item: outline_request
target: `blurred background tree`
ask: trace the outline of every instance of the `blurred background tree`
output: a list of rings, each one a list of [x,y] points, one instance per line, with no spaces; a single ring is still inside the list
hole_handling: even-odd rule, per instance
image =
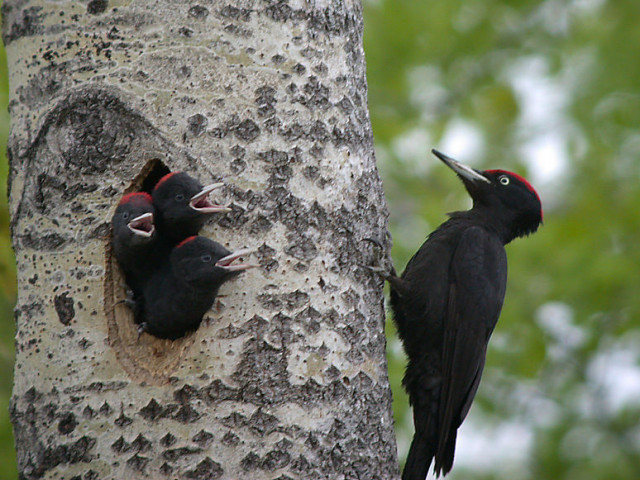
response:
[[[429,151],[432,146],[478,168],[504,168],[524,174],[539,190],[545,210],[545,225],[531,238],[520,240],[507,247],[510,271],[506,302],[489,350],[487,366],[476,403],[458,438],[458,456],[450,479],[640,479],[640,168],[640,61],[639,3],[633,0],[560,0],[505,2],[486,0],[447,1],[365,0],[365,48],[368,66],[369,102],[378,159],[390,208],[394,264],[400,271],[428,233],[445,219],[443,212],[468,208],[469,201],[461,184]],[[401,349],[389,322],[389,349],[400,456],[404,459],[412,433],[411,415],[399,385],[404,366]]]
[[[532,237],[509,245],[509,285],[503,313],[491,343],[486,370],[475,405],[459,436],[456,463],[449,479],[640,479],[640,147],[640,31],[637,26],[640,4],[635,0],[560,0],[505,2],[486,0],[364,0],[369,99],[378,160],[390,209],[396,268],[400,271],[431,230],[445,219],[444,212],[468,208],[469,202],[460,181],[429,152],[433,146],[479,169],[504,168],[526,175],[540,193],[545,210],[545,225]],[[10,246],[6,195],[8,115],[8,86],[4,49],[0,48],[0,479],[17,477],[8,409],[12,375],[14,333],[12,307],[15,297],[15,266]],[[388,321],[388,345],[400,455],[404,460],[412,433],[412,420],[400,383],[404,366],[402,350]]]
[[[16,278],[15,259],[10,241],[7,186],[8,163],[6,157],[6,147],[9,130],[8,97],[8,80],[5,50],[0,41],[0,478],[10,479],[17,478],[17,472],[13,440],[12,428],[9,417],[9,403],[12,387],[14,355],[14,340],[15,332],[13,316],[13,308],[16,297]]]

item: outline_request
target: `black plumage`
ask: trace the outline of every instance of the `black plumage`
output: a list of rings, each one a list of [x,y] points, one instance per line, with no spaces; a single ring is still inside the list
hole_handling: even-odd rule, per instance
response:
[[[203,226],[212,214],[231,211],[229,207],[213,203],[208,196],[215,190],[222,187],[223,183],[215,183],[205,187],[197,180],[183,172],[171,172],[160,179],[152,191],[153,204],[156,211],[156,224],[161,237],[161,241],[171,248],[186,238],[198,234]]]
[[[217,242],[201,236],[194,236],[186,239],[173,249],[169,258],[145,286],[143,322],[140,326],[140,332],[145,331],[159,338],[176,339],[197,328],[200,324],[205,313],[211,308],[221,285],[242,271],[255,266],[248,264],[232,264],[232,262],[250,251],[242,250],[232,253]]]
[[[160,261],[157,249],[158,236],[154,223],[154,210],[151,197],[148,193],[140,192],[135,192],[123,196],[117,207],[112,220],[112,227],[113,231],[112,244],[114,255],[123,273],[126,282],[130,290],[128,301],[136,313],[141,306],[137,304],[142,296],[142,292],[155,267]]]
[[[507,259],[504,246],[514,239],[535,232],[542,221],[542,210],[539,196],[525,179],[513,173],[501,170],[476,171],[434,150],[434,154],[457,173],[473,200],[473,206],[469,211],[450,213],[450,219],[433,232],[409,262],[401,276],[387,275],[390,285],[391,303],[398,332],[409,359],[403,383],[413,408],[415,433],[403,473],[403,480],[424,480],[434,457],[436,475],[445,475],[452,469],[457,431],[468,412],[479,385],[484,366],[488,342],[500,314],[505,294],[507,275]]]

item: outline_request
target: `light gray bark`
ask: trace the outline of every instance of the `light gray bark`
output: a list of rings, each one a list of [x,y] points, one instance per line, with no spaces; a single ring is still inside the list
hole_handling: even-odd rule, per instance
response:
[[[380,281],[360,266],[372,263],[373,249],[362,237],[386,238],[386,207],[375,163],[367,104],[360,1],[355,0],[198,2],[103,0],[85,2],[9,0],[3,4],[3,35],[9,59],[12,127],[9,141],[12,231],[18,264],[17,351],[12,411],[21,478],[248,478],[395,478],[397,465],[385,355],[383,298]],[[119,197],[165,167],[190,173],[205,182],[222,181],[234,211],[216,218],[201,233],[233,248],[258,247],[256,259],[262,266],[225,285],[206,322],[194,333],[179,341],[161,341],[145,334],[138,342],[127,309],[115,303],[124,296],[119,271],[111,258],[109,221]]]

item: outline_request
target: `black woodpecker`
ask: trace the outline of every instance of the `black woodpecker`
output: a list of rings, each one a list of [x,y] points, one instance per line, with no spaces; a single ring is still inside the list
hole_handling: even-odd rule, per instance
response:
[[[488,342],[500,314],[505,294],[507,275],[507,259],[504,246],[516,238],[534,233],[542,222],[543,216],[540,198],[532,186],[522,176],[503,170],[477,171],[433,149],[434,154],[458,175],[473,200],[473,207],[467,211],[451,213],[449,219],[430,234],[399,277],[393,272],[385,276],[390,283],[391,304],[398,332],[408,357],[408,363],[403,381],[413,409],[415,432],[403,473],[402,480],[424,480],[435,457],[435,475],[445,475],[452,469],[457,431],[469,411],[479,385],[484,366]]]

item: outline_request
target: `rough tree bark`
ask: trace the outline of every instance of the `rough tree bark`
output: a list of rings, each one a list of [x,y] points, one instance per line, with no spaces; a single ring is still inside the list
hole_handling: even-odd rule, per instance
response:
[[[9,57],[12,126],[9,144],[12,230],[19,271],[15,382],[11,409],[21,478],[252,478],[395,478],[397,467],[386,364],[381,282],[361,268],[375,253],[362,237],[386,238],[386,207],[375,163],[367,104],[360,1],[356,0],[222,1],[8,0],[3,4],[3,37]],[[211,222],[202,233],[234,248],[255,246],[261,267],[222,287],[222,297],[198,331],[176,342],[157,340],[145,334],[138,342],[126,307],[116,302],[123,297],[122,280],[109,251],[109,220],[122,193],[148,187],[166,169],[187,171],[204,182],[223,181],[234,211]]]

